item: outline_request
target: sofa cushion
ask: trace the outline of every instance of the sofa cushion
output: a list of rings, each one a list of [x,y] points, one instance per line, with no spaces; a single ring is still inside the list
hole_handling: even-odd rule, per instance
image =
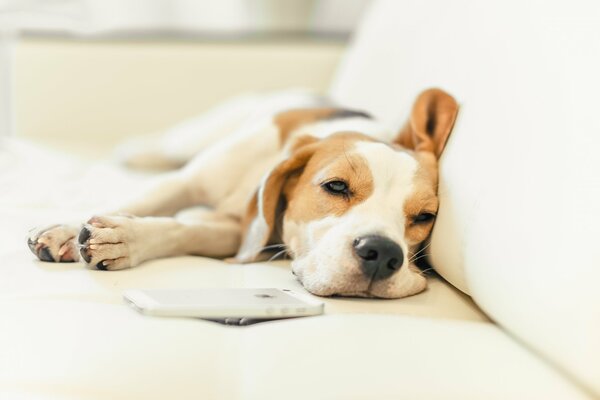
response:
[[[109,163],[90,163],[70,157],[60,152],[50,152],[24,141],[5,141],[0,153],[0,181],[3,191],[0,195],[0,244],[1,272],[0,295],[21,298],[51,299],[55,296],[66,296],[75,301],[98,297],[105,300],[107,296],[120,303],[120,292],[129,288],[240,287],[286,287],[297,290],[303,290],[290,271],[289,262],[284,260],[246,265],[225,263],[218,260],[191,256],[153,260],[135,268],[110,272],[84,269],[80,263],[47,263],[37,261],[27,248],[26,241],[27,231],[33,227],[61,223],[81,223],[110,203],[109,209],[148,183],[152,176],[133,173]],[[431,275],[428,290],[421,295],[405,299],[382,301],[331,298],[326,300],[328,310],[338,313],[385,313],[480,321],[489,321],[469,298],[448,285],[444,280]],[[39,171],[52,168],[51,174],[39,180]]]
[[[356,398],[464,399],[551,398],[584,399],[588,398],[551,368],[517,344],[494,325],[487,323],[388,315],[335,315],[271,322],[236,328],[196,319],[144,317],[116,301],[56,299],[0,300],[3,330],[0,354],[0,398],[27,398],[37,394],[40,399],[195,399],[199,398],[238,399],[325,399]]]
[[[600,10],[595,2],[583,1],[546,3],[510,1],[492,3],[432,0],[416,2],[376,1],[358,34],[332,88],[333,97],[354,107],[363,107],[398,127],[418,92],[430,86],[440,86],[456,96],[461,104],[461,112],[440,164],[440,212],[432,235],[431,260],[438,271],[457,287],[469,293],[493,319],[596,394],[600,396],[600,292],[596,288],[600,275],[600,248],[595,242],[600,235],[599,144],[597,109],[600,38]]]
[[[541,398],[555,393],[570,398],[586,398],[578,389],[509,338],[476,308],[471,300],[438,278],[431,277],[427,292],[402,300],[326,299],[325,316],[257,324],[253,326],[234,328],[196,319],[144,317],[125,305],[120,295],[127,288],[272,287],[304,290],[290,273],[288,261],[235,265],[198,257],[181,257],[151,261],[135,268],[112,272],[88,270],[78,263],[55,264],[36,261],[25,245],[25,233],[30,226],[79,218],[89,209],[104,204],[119,191],[134,190],[147,179],[104,164],[89,165],[18,142],[9,142],[0,153],[10,165],[0,177],[4,190],[0,199],[0,260],[0,315],[2,330],[0,345],[0,398],[46,399],[215,398],[232,399],[303,398],[395,398],[399,396],[411,398],[508,398],[522,393]],[[46,165],[54,169],[37,187],[36,178]],[[498,371],[502,371],[504,385],[497,385]]]

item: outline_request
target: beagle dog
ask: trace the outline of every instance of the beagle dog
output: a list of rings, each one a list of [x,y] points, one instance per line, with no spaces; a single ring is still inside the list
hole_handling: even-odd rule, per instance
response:
[[[333,295],[390,298],[398,298],[418,293],[425,289],[427,281],[412,263],[432,230],[438,207],[438,162],[458,112],[458,105],[454,98],[440,89],[428,89],[418,96],[406,125],[396,134],[363,112],[322,106],[281,111],[242,124],[228,135],[210,143],[181,169],[164,174],[149,191],[117,211],[95,216],[82,225],[57,225],[33,230],[27,242],[31,250],[41,261],[62,262],[83,261],[94,268],[111,271],[135,266],[149,259],[186,254],[223,258],[233,256],[236,263],[254,262],[265,249],[281,247],[292,259],[292,271],[309,292],[322,296]]]

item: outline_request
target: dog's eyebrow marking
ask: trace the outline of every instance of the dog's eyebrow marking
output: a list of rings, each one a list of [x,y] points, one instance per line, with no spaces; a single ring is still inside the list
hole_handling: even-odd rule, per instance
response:
[[[347,151],[354,146],[352,142],[350,146],[347,146],[347,141],[343,141],[341,144],[342,149],[342,153],[346,162],[349,165],[350,169],[355,176],[360,179],[361,175],[361,171],[355,164],[352,160]],[[316,172],[311,182],[316,185],[320,184],[327,176],[330,169],[326,167]]]
[[[314,185],[318,185],[327,177],[328,173],[328,168],[326,167],[322,169],[315,174],[312,180],[312,182]]]

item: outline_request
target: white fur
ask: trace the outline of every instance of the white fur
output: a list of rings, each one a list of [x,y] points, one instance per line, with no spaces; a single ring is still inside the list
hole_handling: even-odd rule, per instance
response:
[[[261,251],[265,241],[270,236],[269,227],[266,221],[263,209],[265,184],[270,175],[268,174],[263,177],[259,186],[257,197],[257,215],[251,223],[246,234],[247,238],[238,252],[237,259],[241,262],[249,262]]]

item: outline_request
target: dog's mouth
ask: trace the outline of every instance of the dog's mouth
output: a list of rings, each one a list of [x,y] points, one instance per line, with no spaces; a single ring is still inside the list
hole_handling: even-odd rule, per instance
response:
[[[378,298],[378,297],[367,291],[358,291],[358,292],[336,293],[330,296],[330,297],[337,298]]]
[[[326,285],[323,285],[319,287],[310,287],[310,285],[306,285],[302,280],[298,279],[303,286],[311,293],[320,297],[341,298],[386,298],[386,296],[378,295],[375,291],[371,290],[371,284],[366,282],[358,282],[355,284],[349,284],[350,287],[334,287]]]
[[[314,269],[309,272],[310,268],[304,268],[300,269],[292,268],[291,272],[307,291],[314,295],[322,297],[345,298],[377,298],[381,297],[374,293],[373,288],[373,279],[363,275],[358,268],[353,267],[347,269],[356,271],[343,273],[338,272],[326,278],[324,276],[318,277],[319,274]]]
[[[374,282],[373,277],[369,278],[365,278],[364,280],[369,282],[359,282],[367,285],[365,289],[357,290],[346,290],[337,292],[331,295],[333,297],[337,297],[342,298],[340,297],[351,298],[386,298],[376,295],[378,294],[373,293],[372,287]],[[363,286],[362,284],[359,286]]]

